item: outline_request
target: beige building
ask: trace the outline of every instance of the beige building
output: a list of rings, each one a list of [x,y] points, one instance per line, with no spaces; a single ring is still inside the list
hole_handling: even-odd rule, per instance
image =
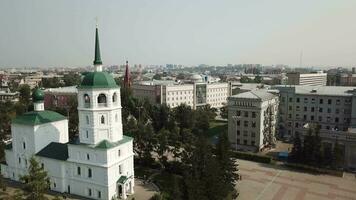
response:
[[[228,83],[211,83],[199,81],[191,82],[187,83],[183,83],[171,81],[159,81],[155,80],[153,81],[143,81],[138,83],[134,83],[131,87],[133,92],[133,95],[138,98],[143,99],[147,98],[151,103],[158,104],[166,104],[172,108],[176,107],[181,104],[185,104],[190,106],[194,109],[200,106],[204,105],[209,104],[213,107],[218,108],[222,107],[227,101],[227,97],[231,95],[231,88]]]
[[[263,89],[242,93],[229,97],[228,102],[228,130],[229,140],[233,148],[237,150],[259,151],[268,146],[274,146],[275,142],[275,134],[277,121],[278,101],[279,103],[278,96],[266,90],[261,90]]]
[[[290,85],[302,85],[321,86],[326,86],[327,80],[327,73],[322,73],[324,72],[320,71],[316,73],[314,73],[302,74],[298,72],[287,73],[286,75],[288,78],[287,84]]]
[[[320,125],[320,135],[322,138],[323,146],[333,146],[337,140],[340,145],[344,146],[345,158],[345,165],[348,167],[352,167],[356,168],[356,132],[351,130],[356,127],[356,87],[326,86],[275,86],[274,88],[278,90],[280,94],[279,115],[279,136],[287,138],[291,138],[298,134],[302,136],[307,133],[306,125],[310,123],[315,123]]]

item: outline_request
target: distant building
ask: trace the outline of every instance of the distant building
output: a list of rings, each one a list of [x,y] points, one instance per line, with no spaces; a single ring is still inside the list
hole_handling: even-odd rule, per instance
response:
[[[286,75],[288,78],[287,84],[290,85],[302,85],[321,86],[326,86],[327,80],[327,74],[322,72],[312,73],[304,74],[297,72],[293,72],[291,73],[287,73]]]
[[[189,82],[184,83],[172,81],[160,81],[156,80],[150,81],[144,81],[132,84],[133,95],[138,98],[144,99],[147,98],[151,103],[156,104],[166,104],[171,107],[176,107],[181,104],[185,104],[190,106],[194,109],[200,106],[203,106],[208,104],[212,107],[219,108],[223,106],[227,101],[227,97],[231,95],[231,88],[229,83],[214,83],[204,82],[202,77],[198,75],[192,75]]]
[[[50,88],[44,90],[45,97],[44,95],[44,104],[45,108],[59,107],[60,108],[67,108],[71,105],[69,105],[71,99],[76,101],[76,97],[78,93],[77,86],[68,86],[70,87]]]
[[[275,135],[277,122],[278,104],[279,103],[278,96],[264,89],[265,90],[257,90],[241,93],[228,98],[228,133],[230,142],[233,148],[237,150],[259,151],[263,148],[269,146],[274,146],[275,142]]]
[[[324,147],[333,147],[337,141],[343,148],[345,155],[345,167],[356,167],[356,132],[351,130],[355,130],[356,126],[356,87],[326,86],[276,86],[272,88],[279,90],[280,95],[279,114],[279,123],[278,130],[279,136],[287,138],[292,138],[296,135],[300,135],[302,138],[307,132],[307,125],[312,123],[320,125],[320,135]]]

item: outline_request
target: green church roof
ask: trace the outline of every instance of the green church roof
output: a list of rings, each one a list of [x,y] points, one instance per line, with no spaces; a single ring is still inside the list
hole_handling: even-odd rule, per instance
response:
[[[66,119],[66,117],[58,113],[51,111],[32,111],[19,116],[15,118],[12,122],[12,123],[17,124],[32,125],[36,125],[53,122],[62,120]]]
[[[37,88],[32,94],[32,98],[33,102],[37,102],[45,100],[44,99],[44,93],[41,89]]]
[[[103,141],[99,143],[96,147],[97,148],[108,149],[114,147],[115,147],[115,145],[107,140],[103,140]]]
[[[119,87],[116,83],[114,79],[111,75],[106,72],[90,72],[86,74],[81,83],[79,87],[80,88],[117,88]]]
[[[63,143],[52,142],[49,144],[36,154],[38,156],[50,158],[58,160],[64,160],[64,161],[68,159],[68,148],[67,144]]]

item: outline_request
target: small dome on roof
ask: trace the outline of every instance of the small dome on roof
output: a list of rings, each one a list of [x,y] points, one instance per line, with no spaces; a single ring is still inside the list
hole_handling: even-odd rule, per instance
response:
[[[79,87],[80,88],[117,88],[118,86],[112,76],[106,72],[90,72],[86,74],[81,83]]]
[[[202,77],[201,76],[197,74],[193,74],[190,78],[191,81],[196,82],[202,82]]]
[[[44,99],[44,93],[41,89],[37,88],[32,94],[32,98],[33,102],[43,101]]]

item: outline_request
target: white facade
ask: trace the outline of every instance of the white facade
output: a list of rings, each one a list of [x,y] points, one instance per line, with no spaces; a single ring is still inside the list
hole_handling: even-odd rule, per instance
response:
[[[356,132],[352,130],[356,127],[356,87],[328,86],[275,86],[274,88],[278,90],[280,94],[278,136],[286,138],[292,138],[297,134],[301,136],[305,135],[308,129],[304,126],[310,123],[314,123],[320,125],[320,135],[324,147],[329,146],[333,147],[337,141],[343,148],[345,155],[345,167],[356,168]]]
[[[179,106],[181,104],[185,104],[192,107],[194,109],[197,107],[208,104],[212,107],[217,108],[221,107],[227,103],[227,99],[231,94],[230,87],[229,83],[214,83],[200,82],[196,81],[191,83],[179,84],[175,82],[159,81],[152,82],[145,82],[135,83],[132,85],[133,95],[138,98],[143,99],[148,99],[151,103],[156,104],[166,104],[172,108]]]
[[[228,104],[228,130],[229,140],[233,149],[237,150],[258,151],[269,145],[273,146],[275,143],[275,136],[277,120],[278,102],[278,96],[268,92],[265,90],[258,90],[243,93],[229,97]]]
[[[327,82],[327,73],[319,72],[315,73],[303,74],[295,72],[296,73],[287,73],[288,81],[288,85],[301,85],[320,86],[326,86]]]

